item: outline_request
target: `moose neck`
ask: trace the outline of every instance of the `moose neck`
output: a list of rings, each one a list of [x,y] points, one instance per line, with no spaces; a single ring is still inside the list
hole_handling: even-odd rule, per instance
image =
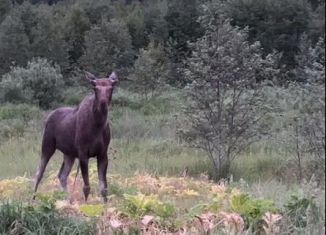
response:
[[[96,99],[95,98],[93,105],[93,112],[95,124],[97,127],[101,127],[105,125],[107,121],[108,111],[108,106],[102,106],[97,103]]]

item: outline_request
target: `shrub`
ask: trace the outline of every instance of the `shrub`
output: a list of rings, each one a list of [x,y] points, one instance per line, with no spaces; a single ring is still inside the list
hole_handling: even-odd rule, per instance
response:
[[[0,139],[7,139],[13,136],[21,136],[25,133],[27,129],[33,128],[30,122],[32,120],[39,120],[41,116],[41,112],[37,107],[29,105],[24,104],[16,105],[11,104],[7,104],[0,107]]]
[[[8,104],[0,107],[0,121],[6,120],[17,119],[21,119],[22,121],[27,122],[36,116],[39,116],[41,112],[40,111],[37,107],[29,105],[24,104],[16,105]]]
[[[153,42],[151,42],[146,49],[141,49],[140,54],[138,58],[135,62],[133,71],[130,77],[134,82],[131,87],[134,90],[143,96],[147,100],[149,97],[152,98],[159,94],[159,91],[164,87],[164,83],[167,78],[168,70],[168,64],[167,57],[165,54],[164,49],[161,45],[157,45]]]
[[[175,212],[175,209],[173,205],[169,203],[165,203],[160,201],[155,195],[151,195],[147,196],[142,194],[134,195],[132,195],[124,194],[124,200],[125,198],[123,210],[129,218],[140,218],[148,213],[152,213],[160,217],[164,218],[168,218],[172,216]]]
[[[274,205],[273,201],[262,199],[255,199],[246,194],[240,193],[242,194],[233,195],[230,199],[230,204],[231,210],[240,214],[245,220],[248,225],[253,227],[254,230],[259,229],[257,230],[261,230],[260,224],[262,219],[262,216],[267,212],[277,212],[278,209]]]
[[[299,228],[306,227],[309,219],[308,212],[311,212],[310,216],[312,216],[315,218],[317,218],[318,209],[316,204],[313,198],[309,198],[303,197],[301,198],[295,195],[292,195],[290,199],[284,206],[286,215],[287,215],[294,226]]]
[[[26,68],[19,67],[15,67],[8,73],[3,76],[1,81],[0,86],[2,90],[2,101],[7,102],[19,103],[22,102],[36,104],[45,109],[51,107],[61,99],[61,89],[63,85],[63,79],[62,75],[58,66],[52,66],[46,59],[38,58],[28,62],[28,63]]]
[[[14,202],[8,202],[0,203],[0,234],[74,234],[95,234],[95,228],[92,223],[88,223],[78,218],[70,218],[64,217],[56,210],[54,205],[55,201],[55,197],[49,196],[43,196],[39,205],[35,206],[29,204],[25,204]]]

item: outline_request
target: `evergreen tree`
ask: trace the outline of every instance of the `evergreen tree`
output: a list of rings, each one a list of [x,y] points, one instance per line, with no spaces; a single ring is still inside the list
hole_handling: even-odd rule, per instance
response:
[[[74,5],[65,17],[64,28],[65,39],[68,45],[69,50],[68,52],[69,56],[69,60],[71,64],[76,65],[80,58],[83,54],[85,49],[84,41],[86,32],[90,29],[91,26],[88,18],[86,14],[82,8],[75,6]]]
[[[28,30],[30,31],[29,36],[30,34],[31,50],[34,57],[41,57],[46,58],[51,61],[59,65],[65,75],[69,69],[69,64],[68,45],[65,40],[64,29],[64,22],[63,22],[65,13],[61,10],[57,10],[56,12],[51,11],[51,6],[41,5],[36,8],[33,8],[30,13],[33,18],[34,22]]]
[[[167,57],[164,51],[163,45],[158,44],[157,46],[152,40],[146,49],[141,49],[139,56],[135,62],[133,70],[130,77],[133,82],[131,85],[134,90],[139,93],[143,95],[146,99],[155,95],[162,90],[166,83],[166,79],[168,72],[169,66]]]
[[[274,49],[283,53],[281,63],[285,64],[291,68],[294,68],[295,64],[295,56],[298,52],[299,41],[301,34],[308,30],[309,22],[311,21],[312,13],[311,7],[307,0],[248,0],[232,0],[227,2],[225,10],[230,18],[232,18],[232,24],[243,28],[249,26],[249,39],[251,42],[260,41],[266,54],[271,53]]]
[[[133,61],[133,54],[131,42],[131,38],[128,31],[126,24],[124,22],[114,19],[110,21],[103,19],[100,25],[94,25],[91,30],[86,33],[85,40],[85,54],[81,57],[82,65],[87,69],[91,71],[96,71],[100,73],[107,73],[107,71],[119,70],[123,74],[129,66],[130,67]]]
[[[7,16],[0,26],[0,75],[1,75],[9,71],[11,66],[24,66],[27,62],[31,55],[29,39],[25,32],[25,28],[23,23],[14,10],[10,15]]]
[[[199,18],[198,4],[197,0],[173,0],[169,2],[167,12],[165,19],[167,21],[168,35],[169,39],[168,44],[168,48],[170,60],[176,65],[174,68],[172,66],[172,75],[169,79],[169,83],[176,86],[185,86],[186,81],[181,80],[182,76],[177,69],[183,61],[191,52],[191,50],[188,46],[188,42],[193,42],[202,35],[203,31],[200,24],[197,22],[198,16]]]

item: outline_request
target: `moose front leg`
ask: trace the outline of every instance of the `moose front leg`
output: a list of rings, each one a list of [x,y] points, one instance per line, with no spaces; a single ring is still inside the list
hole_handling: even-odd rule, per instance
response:
[[[79,155],[80,167],[84,183],[83,192],[84,192],[85,200],[86,201],[87,201],[90,191],[89,177],[88,170],[88,159],[86,155],[81,155],[81,154]]]
[[[103,199],[104,203],[107,203],[107,180],[106,176],[108,164],[108,157],[106,153],[105,154],[98,156],[97,161],[98,175],[100,187],[100,192]]]

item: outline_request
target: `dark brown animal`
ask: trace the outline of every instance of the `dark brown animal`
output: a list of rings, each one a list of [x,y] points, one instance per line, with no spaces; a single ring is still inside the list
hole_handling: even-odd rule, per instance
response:
[[[46,121],[45,128],[43,136],[41,152],[41,158],[36,175],[34,192],[36,192],[39,184],[43,176],[46,166],[56,149],[60,150],[64,155],[64,159],[60,170],[58,176],[61,185],[64,190],[67,190],[67,179],[76,158],[79,159],[80,166],[84,184],[83,190],[86,202],[90,191],[88,168],[89,157],[97,157],[97,164],[100,187],[100,192],[104,202],[107,202],[107,182],[106,175],[108,163],[108,159],[107,152],[110,141],[110,129],[107,122],[108,112],[108,108],[111,102],[113,89],[118,80],[117,75],[113,72],[109,77],[99,79],[86,71],[86,76],[93,88],[95,93],[84,98],[77,108],[66,107],[58,108],[50,113]]]

